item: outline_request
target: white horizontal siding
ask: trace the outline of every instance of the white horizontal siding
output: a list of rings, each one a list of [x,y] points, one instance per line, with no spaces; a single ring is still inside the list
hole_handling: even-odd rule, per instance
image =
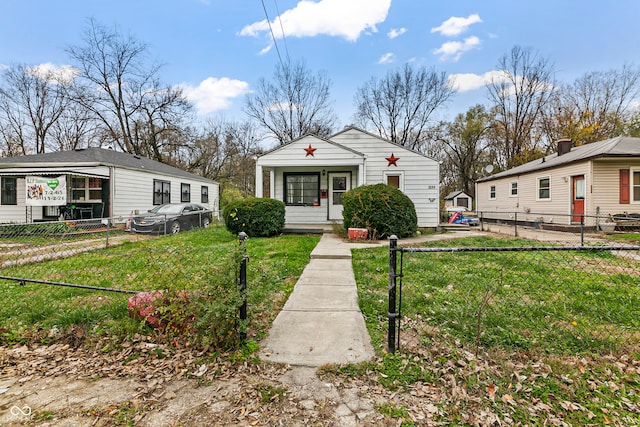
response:
[[[386,174],[401,174],[403,178],[403,192],[413,201],[418,219],[418,227],[436,227],[439,223],[439,166],[438,162],[407,149],[388,142],[377,137],[353,129],[337,135],[331,139],[340,144],[367,155],[366,166],[365,185],[371,185],[381,183],[386,183]],[[392,154],[398,159],[397,166],[389,165],[386,159]]]
[[[111,216],[128,216],[134,211],[145,212],[153,207],[153,184],[156,179],[170,182],[171,188],[171,203],[180,203],[181,183],[191,184],[191,202],[201,204],[217,213],[219,204],[219,189],[217,184],[190,179],[159,175],[155,173],[116,168],[113,172],[113,178],[111,199],[113,210]],[[200,203],[201,185],[209,186],[209,203]]]

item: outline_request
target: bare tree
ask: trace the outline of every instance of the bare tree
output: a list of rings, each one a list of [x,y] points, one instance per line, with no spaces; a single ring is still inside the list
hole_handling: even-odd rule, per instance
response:
[[[162,161],[168,153],[163,145],[170,139],[168,135],[182,127],[181,121],[187,116],[191,107],[179,89],[163,86],[158,79],[159,66],[146,62],[147,46],[130,36],[125,38],[117,31],[99,25],[91,19],[84,35],[84,44],[68,47],[67,52],[76,61],[79,72],[77,84],[79,88],[75,101],[94,114],[103,127],[103,134],[108,138],[107,142],[115,144],[123,151],[146,156]]]
[[[501,167],[510,168],[528,161],[537,154],[540,135],[535,135],[534,131],[541,117],[543,109],[548,101],[554,88],[553,65],[530,49],[514,46],[509,53],[501,57],[498,63],[499,71],[486,86],[488,90],[488,97],[492,105],[491,109],[495,114],[496,129],[494,133],[495,137],[495,151],[501,155],[498,159]]]
[[[487,135],[493,124],[492,115],[481,105],[475,105],[465,113],[458,114],[453,122],[445,124],[445,131],[440,139],[445,145],[446,160],[449,165],[445,169],[449,170],[453,176],[450,183],[456,186],[447,190],[460,190],[475,197],[474,183],[478,179],[481,169],[488,163],[487,143]]]
[[[190,157],[188,161],[188,169],[201,175],[219,181],[223,186],[235,188],[245,195],[250,195],[254,193],[255,172],[255,157],[262,152],[259,144],[260,140],[256,126],[250,122],[228,122],[224,120],[208,120],[205,125],[203,134],[197,138],[190,151]]]
[[[640,69],[626,65],[620,70],[599,71],[586,73],[572,83],[561,85],[554,97],[553,102],[545,111],[543,126],[543,131],[548,143],[548,151],[554,150],[553,142],[560,138],[567,137],[571,138],[576,146],[617,136],[624,132],[625,127],[632,118],[632,103],[637,100],[640,90]]]
[[[55,146],[51,140],[50,131],[61,116],[68,102],[62,87],[69,82],[64,81],[63,75],[55,70],[39,67],[32,67],[24,65],[13,65],[5,70],[3,74],[3,85],[0,89],[0,129],[7,148],[5,149],[8,154],[26,154],[30,152],[43,153],[47,150],[47,146]]]
[[[419,148],[426,136],[432,114],[455,94],[452,85],[445,72],[438,72],[431,68],[420,67],[416,69],[410,64],[405,64],[402,69],[390,72],[382,79],[374,77],[357,90],[355,97],[357,112],[355,116],[356,123],[363,128],[374,128],[381,137],[412,149]]]
[[[284,65],[277,65],[271,81],[260,79],[254,92],[247,95],[244,110],[246,114],[254,120],[281,144],[285,143],[307,134],[315,134],[322,137],[331,135],[336,119],[335,115],[330,105],[330,81],[325,72],[312,73],[302,61],[294,65],[288,63]]]

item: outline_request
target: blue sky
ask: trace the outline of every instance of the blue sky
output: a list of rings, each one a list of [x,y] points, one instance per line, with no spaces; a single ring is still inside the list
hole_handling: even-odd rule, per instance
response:
[[[357,88],[374,76],[382,76],[407,62],[436,68],[454,76],[461,90],[438,118],[449,119],[477,103],[487,103],[482,79],[496,70],[498,59],[515,45],[533,48],[554,63],[557,79],[569,82],[587,72],[620,68],[625,64],[639,65],[640,44],[637,35],[637,21],[640,16],[640,0],[595,1],[543,0],[532,1],[494,0],[306,0],[108,0],[0,0],[0,67],[12,64],[43,65],[61,67],[71,63],[64,48],[80,41],[89,18],[148,44],[150,58],[163,64],[160,77],[165,84],[182,86],[203,119],[211,115],[236,120],[244,119],[241,110],[245,94],[253,89],[260,78],[270,78],[279,59],[304,60],[309,70],[326,70],[332,82],[331,92],[340,125],[351,124],[354,111],[353,98]],[[266,14],[276,37],[276,50],[269,30]]]

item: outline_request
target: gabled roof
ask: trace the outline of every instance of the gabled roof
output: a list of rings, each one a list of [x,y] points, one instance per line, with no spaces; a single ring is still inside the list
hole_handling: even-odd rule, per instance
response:
[[[460,195],[464,195],[468,197],[471,197],[468,195],[460,190],[459,190],[451,193],[445,197],[444,196],[444,200],[451,200]]]
[[[10,168],[34,168],[70,166],[111,166],[143,171],[192,179],[212,181],[187,171],[140,156],[119,152],[109,149],[90,147],[92,148],[20,156],[0,158],[0,170]]]
[[[257,157],[262,157],[267,155],[287,148],[290,146],[307,138],[314,138],[323,142],[331,144],[342,149],[350,152],[360,157],[364,157],[365,155],[344,145],[338,143],[331,140],[327,139],[311,134],[308,134],[293,140],[284,144],[278,146],[262,154]]]
[[[549,169],[573,163],[591,160],[599,158],[617,158],[640,157],[640,138],[636,137],[623,137],[618,137],[588,144],[576,147],[572,147],[570,151],[562,155],[555,153],[499,173],[491,176],[479,179],[478,182],[484,182],[511,176],[525,174],[541,170]]]
[[[398,148],[406,150],[430,159],[435,160],[434,158],[427,155],[421,152],[391,141],[371,132],[364,130],[353,125],[348,125],[342,130],[337,132],[329,137],[330,139],[335,137],[341,134],[349,131],[354,130],[378,139],[387,143],[398,147]]]

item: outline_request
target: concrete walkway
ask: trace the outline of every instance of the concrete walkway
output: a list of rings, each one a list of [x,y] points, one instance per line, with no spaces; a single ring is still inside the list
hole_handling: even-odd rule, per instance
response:
[[[261,359],[293,365],[315,367],[329,363],[341,364],[363,362],[373,357],[374,353],[362,314],[359,309],[356,284],[351,263],[351,248],[378,246],[374,244],[354,244],[345,242],[336,235],[325,233],[311,254],[311,260],[304,270],[282,310],[276,318],[268,336],[262,344]]]

